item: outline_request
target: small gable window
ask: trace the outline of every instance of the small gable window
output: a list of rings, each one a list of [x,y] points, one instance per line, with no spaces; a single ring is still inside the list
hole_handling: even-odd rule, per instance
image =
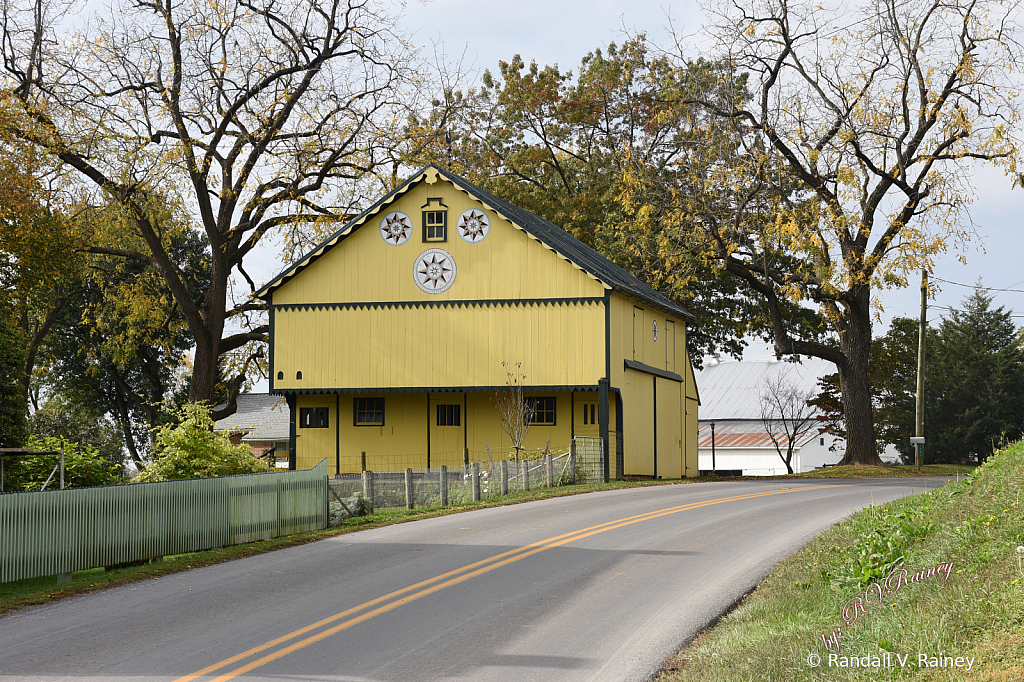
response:
[[[525,400],[527,404],[532,410],[531,424],[538,425],[556,425],[556,401],[555,397],[527,397]]]
[[[461,405],[455,404],[444,404],[442,405],[437,405],[437,426],[461,426]]]
[[[423,208],[423,242],[443,242],[447,241],[447,206],[443,204],[441,198],[429,198]]]
[[[329,428],[329,408],[325,407],[311,407],[309,408],[300,408],[299,423],[300,428]]]
[[[355,398],[354,403],[354,426],[384,426],[384,397],[376,398]]]

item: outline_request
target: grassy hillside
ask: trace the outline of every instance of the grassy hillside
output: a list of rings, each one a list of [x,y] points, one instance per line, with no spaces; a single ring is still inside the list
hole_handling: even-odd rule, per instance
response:
[[[734,611],[675,657],[658,678],[662,682],[692,681],[893,680],[1024,680],[1024,516],[1020,494],[1024,483],[1024,442],[996,455],[964,479],[936,491],[869,508],[824,533],[795,556],[786,561]]]

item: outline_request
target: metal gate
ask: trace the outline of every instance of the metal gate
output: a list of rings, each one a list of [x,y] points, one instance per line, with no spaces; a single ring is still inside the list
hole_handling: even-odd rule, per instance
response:
[[[604,470],[605,455],[602,438],[596,437],[584,437],[578,436],[573,439],[576,462],[576,479],[578,483],[599,482],[604,482]]]

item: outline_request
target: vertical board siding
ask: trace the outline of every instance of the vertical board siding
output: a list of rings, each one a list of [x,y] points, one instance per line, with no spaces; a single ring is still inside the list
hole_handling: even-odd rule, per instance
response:
[[[509,303],[472,306],[430,308],[392,307],[337,309],[276,309],[274,366],[284,372],[284,379],[275,381],[275,389],[308,390],[337,388],[483,386],[504,386],[507,378],[502,362],[522,362],[522,371],[533,385],[593,385],[605,372],[604,304],[590,303],[521,304]],[[304,374],[301,380],[295,379],[297,370]]]
[[[115,486],[0,495],[0,583],[155,558],[326,528],[327,463],[321,462],[311,470]]]

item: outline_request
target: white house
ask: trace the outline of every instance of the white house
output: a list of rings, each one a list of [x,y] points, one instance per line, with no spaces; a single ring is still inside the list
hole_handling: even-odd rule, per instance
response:
[[[756,476],[783,475],[788,471],[761,419],[760,397],[768,381],[785,375],[785,381],[803,392],[818,394],[818,378],[835,372],[835,364],[816,358],[804,357],[800,363],[777,361],[710,362],[697,374],[696,382],[700,389],[701,409],[698,433],[698,465],[701,473],[713,470],[734,475]],[[796,440],[792,464],[794,472],[804,472],[838,463],[845,453],[845,440],[822,432],[816,422],[808,431]],[[785,454],[788,441],[781,425],[773,428]],[[900,462],[895,449],[890,446],[882,458],[886,461]]]

